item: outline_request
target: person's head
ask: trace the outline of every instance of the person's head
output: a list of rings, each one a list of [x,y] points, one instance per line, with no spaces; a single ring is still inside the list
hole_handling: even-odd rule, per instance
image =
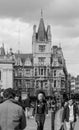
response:
[[[71,106],[73,104],[73,100],[71,99],[69,99],[68,104]]]
[[[43,100],[43,95],[44,94],[40,93],[38,95],[38,100],[41,101]]]
[[[8,99],[16,97],[15,96],[15,91],[11,88],[7,88],[6,90],[5,88],[3,95],[5,99]]]
[[[19,101],[19,95],[15,95],[15,100],[18,101]]]

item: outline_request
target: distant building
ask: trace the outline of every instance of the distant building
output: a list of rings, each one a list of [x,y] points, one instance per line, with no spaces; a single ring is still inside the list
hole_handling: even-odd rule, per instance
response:
[[[30,93],[30,95],[34,95],[38,92],[37,91],[41,90],[45,91],[46,95],[49,96],[58,91],[59,92],[63,91],[62,92],[66,91],[67,83],[67,70],[65,60],[63,55],[62,48],[57,46],[55,46],[51,47],[52,43],[51,39],[52,39],[51,33],[51,29],[50,25],[47,26],[47,30],[45,27],[43,17],[41,16],[39,24],[39,25],[38,29],[35,24],[33,27],[32,45],[32,54],[20,54],[22,53],[15,54],[15,58],[14,73],[14,87],[15,89],[19,88],[23,91],[27,93]]]
[[[75,76],[71,76],[71,92],[74,93],[79,93],[79,76],[78,74],[75,78]]]
[[[72,76],[71,79],[71,91],[74,92],[76,88],[76,81],[74,76]]]
[[[41,16],[38,28],[37,28],[35,24],[33,27],[32,46],[32,53],[30,54],[23,54],[19,52],[14,54],[11,48],[10,51],[8,54],[5,54],[5,51],[3,46],[0,50],[0,64],[1,74],[0,72],[1,80],[1,87],[5,88],[10,87],[14,87],[12,88],[17,89],[21,90],[21,92],[30,94],[30,96],[34,96],[39,90],[43,90],[46,94],[46,96],[51,96],[54,94],[62,93],[67,91],[67,77],[68,75],[66,65],[61,46],[52,46],[52,42],[51,29],[50,25],[47,26],[47,28],[45,28],[43,17]],[[3,76],[3,77],[1,76],[2,74]]]
[[[13,63],[14,63],[11,57],[9,56],[8,58],[8,55],[5,55],[5,50],[3,45],[0,49],[0,89],[5,89],[10,87],[13,88]]]

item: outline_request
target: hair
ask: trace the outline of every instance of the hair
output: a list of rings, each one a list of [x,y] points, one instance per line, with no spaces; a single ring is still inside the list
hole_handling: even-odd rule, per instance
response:
[[[9,88],[5,89],[3,94],[4,98],[9,99],[10,98],[14,98],[15,96],[15,92],[12,88]]]
[[[37,98],[39,94],[43,94],[44,97],[46,97],[45,92],[41,90],[37,93]]]

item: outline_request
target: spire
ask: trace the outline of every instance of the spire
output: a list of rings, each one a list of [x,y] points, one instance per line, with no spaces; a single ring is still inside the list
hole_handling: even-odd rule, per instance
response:
[[[43,18],[43,10],[41,8],[41,18]]]
[[[46,35],[45,31],[45,27],[43,17],[43,12],[41,8],[41,16],[39,25],[38,32],[38,40],[43,41],[44,41],[46,36],[44,35]]]

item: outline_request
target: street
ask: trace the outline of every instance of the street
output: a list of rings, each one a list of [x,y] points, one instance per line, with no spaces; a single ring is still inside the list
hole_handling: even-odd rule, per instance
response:
[[[27,126],[25,130],[36,130],[37,128],[35,120],[35,118],[29,118],[31,119],[27,119]],[[45,130],[51,130],[51,112],[49,112],[48,116],[46,118],[44,129]]]

